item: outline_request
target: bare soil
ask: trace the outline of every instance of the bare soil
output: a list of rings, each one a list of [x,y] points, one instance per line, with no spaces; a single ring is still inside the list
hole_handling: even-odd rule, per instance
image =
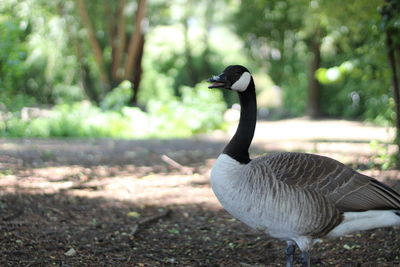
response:
[[[286,244],[250,229],[226,213],[215,198],[209,184],[209,170],[234,128],[227,133],[216,133],[191,139],[171,140],[75,140],[69,139],[53,140],[0,139],[0,266],[216,266],[284,266],[284,249]],[[310,121],[303,119],[275,122],[259,122],[251,154],[256,155],[273,151],[307,151],[333,157],[389,184],[400,191],[400,172],[394,170],[382,171],[373,167],[380,164],[377,149],[369,145],[370,140],[377,140],[383,144],[390,142],[394,130],[347,121]],[[387,228],[359,233],[333,240],[326,240],[315,245],[311,252],[313,266],[400,266],[400,228]],[[387,146],[388,150],[393,151],[395,147]]]

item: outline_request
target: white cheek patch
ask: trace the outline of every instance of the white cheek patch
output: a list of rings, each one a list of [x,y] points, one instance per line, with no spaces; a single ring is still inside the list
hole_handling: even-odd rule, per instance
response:
[[[251,78],[251,74],[249,72],[245,72],[241,75],[240,79],[235,82],[231,87],[231,89],[237,91],[242,92],[246,90],[250,82]]]

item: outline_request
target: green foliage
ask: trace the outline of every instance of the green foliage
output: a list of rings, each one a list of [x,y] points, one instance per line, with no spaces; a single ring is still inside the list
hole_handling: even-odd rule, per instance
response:
[[[3,99],[3,104],[10,107],[14,106],[14,108],[20,108],[24,105],[15,105],[14,100],[18,98],[18,104],[20,104],[20,100],[27,98],[23,96],[23,91],[18,93],[13,99],[13,91],[17,88],[23,88],[24,84],[26,68],[24,62],[27,56],[27,48],[24,42],[27,34],[25,25],[20,25],[21,21],[14,19],[7,15],[0,13],[0,89],[0,99]]]
[[[83,102],[71,104],[59,104],[52,109],[50,115],[29,120],[21,120],[17,114],[0,124],[0,135],[10,137],[82,137],[86,138],[103,137],[128,138],[144,138],[157,137],[161,138],[172,137],[187,137],[199,133],[203,133],[223,127],[223,112],[226,108],[222,98],[221,92],[208,90],[205,84],[199,84],[194,88],[182,87],[182,102],[177,99],[165,102],[153,101],[149,104],[149,110],[146,114],[138,108],[118,106],[121,99],[125,99],[123,83],[115,92],[109,95],[110,105],[111,110],[103,110],[93,105],[89,102]]]
[[[126,80],[121,83],[104,97],[100,104],[101,107],[106,110],[120,110],[125,106],[127,106],[132,96],[132,83]]]
[[[3,130],[3,135],[13,137],[97,137],[101,137],[121,135],[125,135],[125,124],[122,117],[117,112],[103,112],[98,108],[92,105],[88,102],[55,105],[49,117],[42,117],[24,121],[16,115],[7,122],[7,128]]]
[[[283,91],[283,106],[290,116],[299,116],[304,114],[307,104],[307,86],[308,82],[307,78],[308,78],[307,74],[303,72],[299,72],[299,73],[288,76],[288,78],[285,82],[282,89]]]
[[[157,129],[165,133],[174,133],[178,136],[189,136],[193,134],[209,132],[209,131],[223,127],[223,113],[226,108],[220,91],[212,90],[207,89],[207,84],[201,83],[193,88],[187,86],[181,87],[182,101],[175,100],[166,102],[152,101],[149,104],[149,114],[151,118],[151,125]],[[149,135],[159,134],[160,133],[154,132]]]
[[[388,66],[384,35],[379,26],[381,22],[378,10],[382,2],[380,0],[348,2],[345,6],[341,0],[323,1],[320,8],[328,15],[327,34],[322,45],[323,59],[326,67],[317,72],[317,77],[324,85],[321,95],[321,101],[324,114],[332,116],[356,119],[364,119],[388,125],[392,122],[392,99],[390,87],[390,72]],[[327,75],[329,70],[332,75],[330,81]]]
[[[393,124],[394,116],[390,85],[390,72],[387,62],[384,31],[396,31],[400,28],[398,6],[395,0],[386,1],[392,5],[381,8],[382,19],[377,9],[384,3],[380,0],[361,1],[323,0],[257,0],[235,1],[169,1],[157,0],[148,2],[147,16],[150,21],[145,44],[142,66],[143,70],[138,101],[148,112],[126,106],[132,95],[129,82],[120,83],[114,90],[108,92],[119,80],[106,88],[100,83],[99,70],[87,34],[76,8],[76,1],[12,0],[0,0],[0,109],[13,112],[13,116],[1,125],[2,136],[83,136],[143,137],[148,136],[184,136],[221,127],[221,113],[225,106],[237,102],[236,94],[218,93],[198,88],[192,89],[187,87],[204,80],[230,64],[242,64],[249,67],[253,74],[270,76],[273,83],[282,89],[284,114],[303,115],[306,108],[310,74],[311,44],[318,40],[321,44],[321,67],[315,74],[322,85],[320,104],[324,116],[369,120],[387,125]],[[110,45],[113,34],[117,33],[120,20],[104,20],[105,15],[117,14],[118,0],[105,5],[101,0],[85,1],[103,54],[106,69],[110,71],[114,54]],[[20,121],[18,113],[24,106],[54,106],[51,117]],[[136,1],[128,1],[125,12],[126,36],[135,31],[132,22]],[[100,107],[82,101],[88,98],[98,103]],[[258,89],[264,90],[262,83],[257,82]]]
[[[160,26],[148,34],[146,52],[143,59],[143,75],[141,83],[141,90],[139,96],[139,102],[144,105],[150,101],[155,99],[163,101],[171,100],[175,97],[181,97],[181,86],[191,86],[191,82],[190,72],[185,52],[182,28],[178,23],[173,25]],[[203,33],[193,37],[190,42],[191,56],[193,63],[192,70],[196,79],[195,83],[203,81],[212,75],[221,72],[227,64],[239,63],[246,64],[243,54],[238,53],[240,48],[234,47],[240,41],[231,32],[217,28],[213,30],[215,33],[209,41],[208,54],[209,61],[205,63]],[[233,94],[227,94],[223,96],[230,105],[233,101],[230,98]],[[222,41],[226,42],[223,47],[219,46]],[[197,28],[192,31],[202,31]]]
[[[380,169],[385,170],[395,167],[396,161],[396,156],[395,154],[391,154],[389,150],[389,144],[383,144],[376,140],[374,140],[369,143],[370,147],[374,152],[372,157],[370,163],[369,162],[371,168],[375,167],[379,167]]]
[[[326,85],[333,84],[337,83],[343,80],[346,74],[350,73],[353,69],[354,67],[352,63],[347,61],[346,61],[339,66],[330,68],[319,68],[315,74],[319,82]]]
[[[382,18],[381,27],[383,31],[390,32],[398,32],[400,29],[400,5],[398,1],[394,0],[387,0],[383,6],[382,5],[379,11],[380,11]],[[393,36],[395,44],[400,44],[400,40],[399,36]]]
[[[38,104],[49,104],[79,100],[83,99],[81,90],[77,84],[77,71],[76,60],[71,54],[71,50],[68,44],[65,31],[66,25],[66,20],[58,15],[55,3],[45,3],[40,0],[19,1],[15,0],[2,0],[0,6],[0,95],[2,104],[11,110],[16,110],[22,107],[13,105],[22,99],[26,100],[25,105]]]
[[[321,60],[322,68],[315,74],[322,85],[320,96],[320,105],[323,115],[330,116],[357,119],[366,119],[381,122],[392,122],[390,82],[390,73],[388,67],[384,37],[378,9],[384,3],[380,0],[343,2],[342,0],[320,1],[275,0],[271,1],[263,0],[241,1],[232,17],[231,21],[237,33],[244,38],[249,54],[259,66],[267,67],[268,72],[275,83],[283,89],[283,107],[293,115],[303,115],[307,104],[307,93],[309,85],[311,52],[310,47],[311,42],[321,41]],[[383,22],[383,27],[393,27],[398,19],[392,19],[393,7],[387,10],[388,15]]]
[[[286,0],[288,1],[275,0],[271,1],[250,0],[248,1],[241,1],[239,6],[233,16],[232,22],[237,33],[244,38],[245,43],[248,48],[249,54],[256,63],[261,67],[266,68],[274,83],[283,89],[283,104],[285,109],[292,115],[303,115],[306,106],[308,81],[307,68],[309,57],[307,46],[308,36],[316,33],[310,28],[311,12],[309,1]],[[319,25],[318,20],[313,19],[313,25]],[[247,11],[252,9],[252,13]]]

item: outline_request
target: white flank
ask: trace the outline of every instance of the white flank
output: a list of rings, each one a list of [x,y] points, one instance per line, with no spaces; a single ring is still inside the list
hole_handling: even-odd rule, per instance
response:
[[[396,215],[393,210],[370,210],[372,211],[358,212],[344,212],[344,221],[328,233],[328,237],[336,237],[345,235],[353,232],[383,227],[388,227],[393,226],[400,225],[400,216]]]
[[[251,74],[249,72],[245,72],[241,75],[240,79],[235,82],[231,87],[231,89],[237,91],[242,92],[246,90],[250,82],[251,78]]]

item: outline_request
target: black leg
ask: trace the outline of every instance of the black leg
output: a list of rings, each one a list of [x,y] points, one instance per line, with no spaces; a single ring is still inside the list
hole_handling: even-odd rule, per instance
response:
[[[289,240],[287,248],[285,249],[286,263],[286,267],[293,267],[294,256],[295,252],[295,243]]]
[[[301,259],[302,267],[310,267],[310,259],[308,251],[303,251],[301,254]]]

